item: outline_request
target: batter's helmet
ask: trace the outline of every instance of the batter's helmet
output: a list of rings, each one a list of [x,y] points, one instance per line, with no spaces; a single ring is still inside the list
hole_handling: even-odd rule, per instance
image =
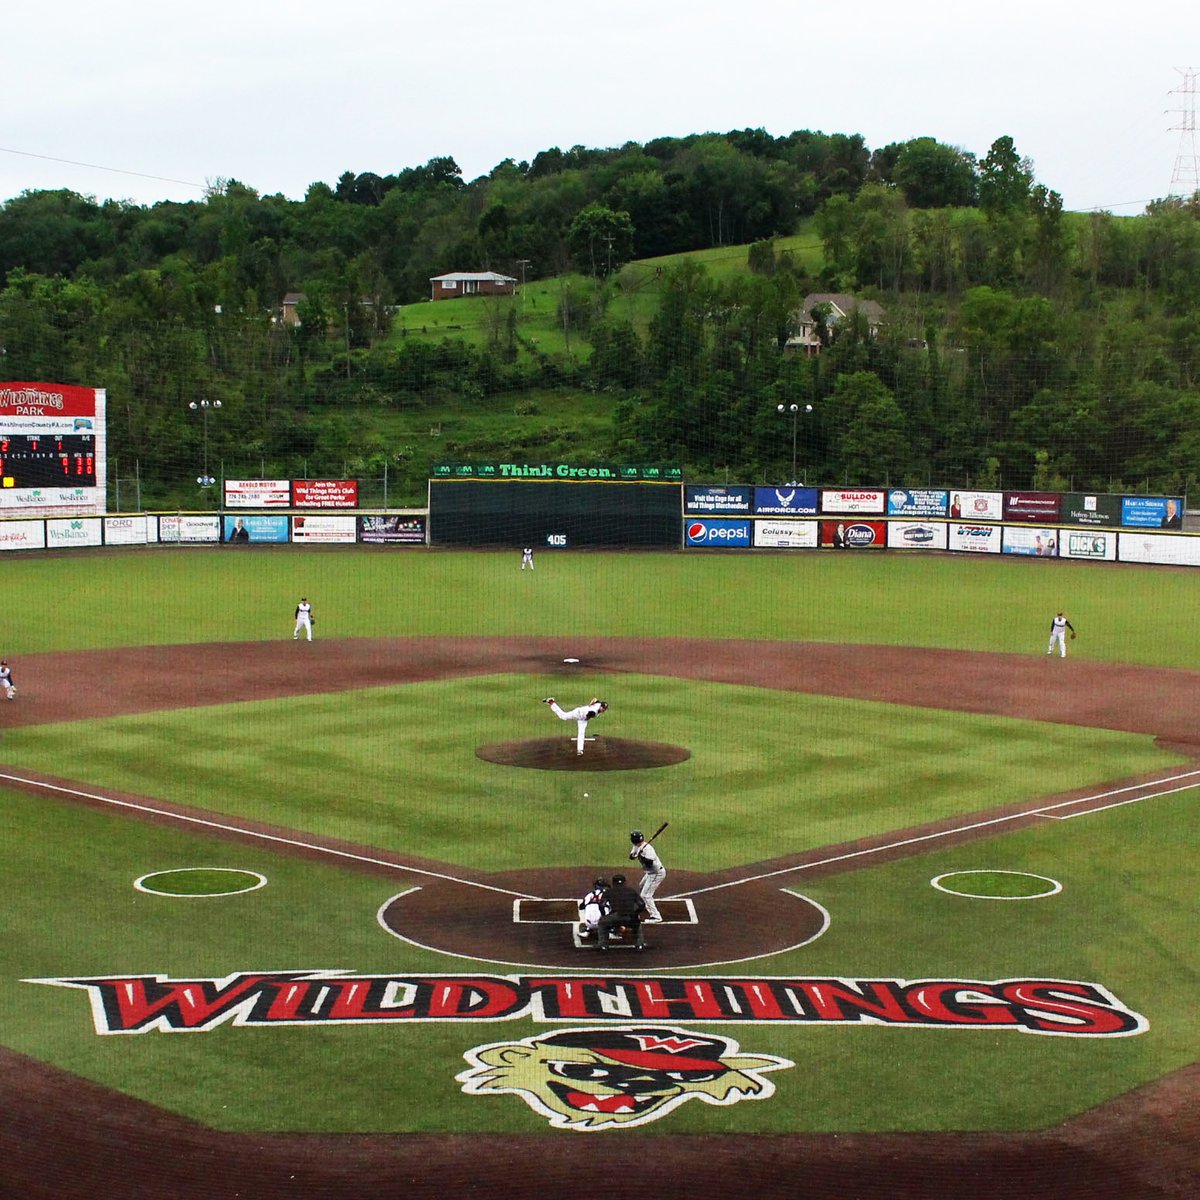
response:
[[[643,833],[639,830],[635,830],[630,833],[631,844],[637,844],[645,840]]]

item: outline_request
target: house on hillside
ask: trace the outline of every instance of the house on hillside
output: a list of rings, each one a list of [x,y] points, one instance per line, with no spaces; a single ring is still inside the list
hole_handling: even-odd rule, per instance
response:
[[[285,326],[298,326],[301,322],[296,307],[305,300],[306,296],[301,292],[289,292],[282,298],[279,319]]]
[[[785,344],[785,353],[814,356],[820,353],[821,347],[818,314],[814,312],[821,305],[826,328],[831,331],[853,314],[858,314],[866,321],[868,336],[874,339],[885,318],[885,310],[875,301],[858,299],[848,294],[814,293],[806,297],[800,310],[793,315],[792,326],[794,331]]]
[[[455,272],[431,277],[431,301],[478,295],[513,295],[517,281],[515,278],[493,272]]]

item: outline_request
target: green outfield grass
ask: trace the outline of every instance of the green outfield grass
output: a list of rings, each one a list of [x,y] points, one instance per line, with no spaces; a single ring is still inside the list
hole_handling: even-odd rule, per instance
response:
[[[10,766],[51,771],[58,776],[481,870],[528,866],[533,843],[541,866],[599,864],[622,852],[612,832],[671,820],[687,834],[671,859],[676,866],[711,871],[1147,772],[1181,760],[1139,735],[788,693],[774,695],[767,706],[756,689],[636,676],[579,679],[575,686],[580,698],[605,688],[613,707],[593,728],[601,733],[688,745],[693,757],[676,768],[580,775],[499,766],[474,757],[477,745],[545,736],[575,736],[538,701],[556,682],[534,676],[496,676],[116,718],[10,730],[3,754]],[[543,846],[539,836],[552,827],[555,838]]]
[[[478,743],[571,734],[538,702],[562,680],[510,674],[4,730],[0,763],[279,825],[483,871],[624,861],[626,830],[672,819],[663,857],[674,870],[709,871],[1137,774],[1180,761],[1138,735],[786,693],[644,676],[580,675],[577,695],[605,694],[614,702],[596,732],[688,745],[694,757],[672,769],[587,776],[500,768],[473,756]],[[39,685],[21,661],[38,651],[291,637],[293,605],[302,593],[314,600],[318,638],[420,634],[699,637],[882,643],[1044,655],[1050,615],[1063,607],[1080,630],[1079,657],[1200,670],[1198,578],[1190,571],[916,555],[540,553],[533,577],[514,554],[273,548],[140,550],[6,558],[2,645],[25,693]],[[546,1133],[546,1122],[513,1097],[466,1097],[454,1079],[470,1046],[545,1030],[529,1021],[273,1029],[222,1027],[210,1033],[98,1037],[84,992],[21,982],[28,979],[142,973],[221,978],[240,970],[338,970],[376,973],[506,971],[424,950],[388,936],[375,920],[382,903],[411,882],[133,819],[117,812],[0,789],[0,1042],[11,1048],[224,1130]],[[1039,977],[1099,982],[1151,1022],[1140,1036],[1087,1041],[995,1031],[739,1025],[728,1030],[745,1052],[784,1055],[798,1067],[774,1073],[775,1098],[723,1108],[688,1103],[643,1133],[1034,1129],[1047,1127],[1195,1060],[1194,989],[1200,974],[1191,846],[1197,793],[1189,791],[826,877],[789,876],[785,884],[828,910],[830,929],[805,948],[728,969],[742,975],[970,979]],[[1055,897],[1005,902],[946,895],[929,884],[940,873],[1026,871],[1063,884]],[[133,887],[144,874],[179,869],[203,893],[205,866],[261,872],[268,885],[240,895],[153,896]]]
[[[1083,658],[1200,669],[1200,590],[1194,570],[899,553],[541,553],[535,574],[519,572],[519,551],[478,553],[410,550],[315,550],[215,547],[87,553],[6,561],[3,651],[9,657],[38,650],[188,642],[256,640],[290,636],[295,602],[304,593],[313,601],[321,636],[578,634],[772,639],[878,643],[1043,654],[1053,613],[1064,607],[1081,634],[1071,652]]]
[[[378,929],[374,913],[395,890],[386,880],[168,828],[131,825],[118,815],[6,793],[0,859],[7,883],[0,1010],[5,1045],[214,1126],[229,1130],[544,1132],[545,1124],[512,1098],[464,1098],[453,1079],[465,1049],[484,1041],[528,1036],[534,1024],[240,1029],[225,1025],[210,1033],[97,1037],[84,992],[24,983],[24,979],[163,972],[175,977],[223,977],[235,970],[322,968],[369,973],[471,970],[471,966],[401,944]],[[1190,1062],[1196,1052],[1191,1012],[1197,966],[1188,864],[1176,851],[1190,837],[1195,805],[1183,797],[1170,797],[1069,822],[1047,822],[1035,828],[837,877],[788,882],[831,912],[830,930],[810,947],[755,963],[753,974],[903,978],[1068,978],[1104,982],[1152,1024],[1141,1036],[1095,1042],[1003,1031],[770,1026],[731,1029],[745,1050],[789,1056],[798,1067],[776,1075],[777,1100],[722,1110],[687,1104],[659,1127],[661,1132],[1031,1129],[1050,1125]],[[1063,893],[1049,899],[1004,904],[944,895],[928,882],[944,870],[989,869],[1029,870],[1062,881]],[[234,897],[155,897],[136,892],[132,881],[147,870],[216,865],[260,871],[270,880],[261,890]],[[31,855],[23,837],[36,828],[43,853]]]

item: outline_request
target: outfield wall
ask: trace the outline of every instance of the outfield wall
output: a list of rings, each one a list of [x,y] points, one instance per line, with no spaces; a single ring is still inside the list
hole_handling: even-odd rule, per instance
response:
[[[1200,567],[1200,535],[1146,530],[1089,529],[937,520],[860,519],[855,520],[704,517],[684,520],[675,517],[675,537],[668,547],[721,552],[727,550],[828,550],[836,552],[922,551]],[[430,546],[428,513],[412,510],[401,513],[316,514],[310,513],[219,513],[113,514],[100,517],[0,519],[0,551],[35,551],[161,545],[223,547],[349,545],[413,548]],[[571,548],[551,541],[549,536],[524,542],[542,549]],[[520,543],[507,539],[501,545],[512,550]],[[614,545],[640,545],[627,537]],[[470,544],[488,545],[483,539]]]

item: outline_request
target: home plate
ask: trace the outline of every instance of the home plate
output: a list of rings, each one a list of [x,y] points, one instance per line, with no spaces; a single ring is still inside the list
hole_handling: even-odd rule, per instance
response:
[[[574,657],[563,658],[563,663],[573,664],[578,663],[580,660]]]

